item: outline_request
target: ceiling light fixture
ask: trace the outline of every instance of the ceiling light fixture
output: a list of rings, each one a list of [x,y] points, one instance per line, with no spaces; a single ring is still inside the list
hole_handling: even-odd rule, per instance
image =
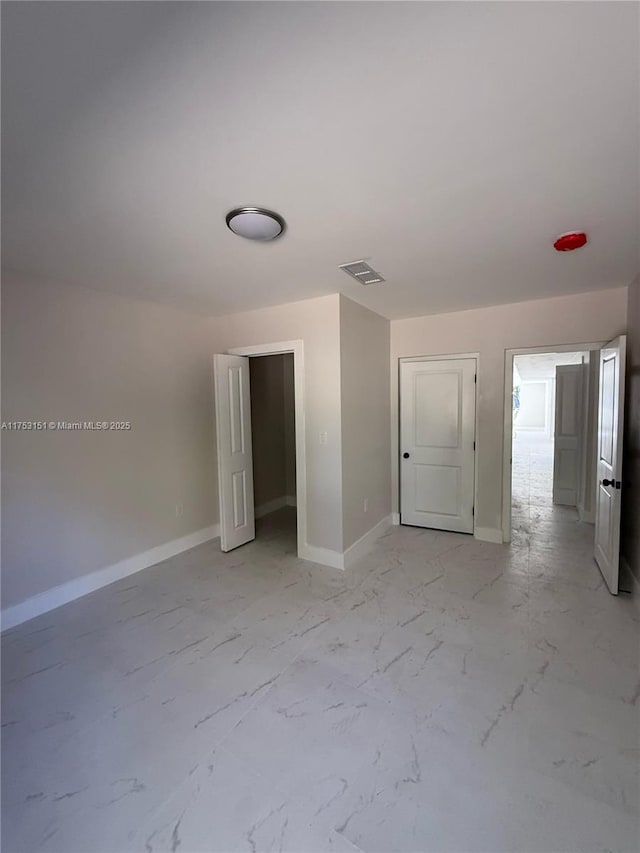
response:
[[[258,241],[270,241],[280,236],[285,230],[285,220],[278,214],[267,209],[256,207],[241,207],[230,211],[226,216],[226,223],[229,229],[234,233],[245,238]]]

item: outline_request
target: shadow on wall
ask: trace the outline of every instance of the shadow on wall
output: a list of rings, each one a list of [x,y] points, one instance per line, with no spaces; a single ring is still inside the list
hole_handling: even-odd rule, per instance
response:
[[[628,339],[625,414],[625,434],[623,482],[621,547],[622,556],[635,576],[636,581],[640,584],[640,276],[638,276],[629,288],[628,299]]]

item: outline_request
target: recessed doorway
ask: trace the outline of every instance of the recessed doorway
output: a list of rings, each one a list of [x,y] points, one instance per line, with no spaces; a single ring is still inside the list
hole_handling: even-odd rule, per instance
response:
[[[597,587],[602,581],[593,560],[613,595],[627,585],[619,582],[619,556],[624,380],[626,337],[621,336],[606,344],[586,344],[578,347],[560,346],[555,348],[505,351],[505,479],[503,485],[503,539],[529,548],[533,576],[546,581],[564,581]]]

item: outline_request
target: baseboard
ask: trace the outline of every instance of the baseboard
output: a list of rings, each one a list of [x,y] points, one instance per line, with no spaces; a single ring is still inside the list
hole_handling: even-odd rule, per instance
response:
[[[388,515],[381,520],[355,542],[344,551],[344,567],[348,568],[368,553],[379,537],[385,533],[392,524],[392,515]]]
[[[256,506],[254,511],[256,519],[259,519],[286,506],[290,506],[295,507],[297,504],[296,496],[287,495],[279,497],[258,506]]]
[[[323,565],[339,569],[344,569],[344,554],[340,552],[307,544],[303,544],[298,551],[298,556],[303,559]]]
[[[503,534],[501,529],[488,528],[484,527],[476,527],[474,531],[474,537],[481,541],[499,544],[503,544]]]
[[[396,526],[400,525],[400,513],[394,512],[393,512],[391,516],[392,521],[392,525]]]
[[[621,554],[620,559],[621,567],[628,578],[631,580],[632,586],[631,592],[636,610],[640,613],[640,580],[627,561]]]
[[[281,496],[258,506],[255,506],[254,513],[256,519],[259,519],[286,506],[287,504],[287,500],[285,496]]]
[[[220,535],[219,525],[216,524],[138,554],[112,565],[90,573],[52,588],[5,609],[0,613],[1,627],[4,631],[52,610],[121,579],[147,568],[215,538]]]
[[[374,526],[342,553],[337,551],[306,544],[299,549],[299,556],[303,559],[338,569],[347,569],[368,552],[376,541],[392,524],[392,516],[388,515]]]

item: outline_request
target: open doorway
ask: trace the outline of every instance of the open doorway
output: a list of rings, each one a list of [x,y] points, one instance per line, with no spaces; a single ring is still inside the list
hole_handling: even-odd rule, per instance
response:
[[[597,465],[598,378],[599,352],[585,349],[571,352],[533,352],[514,355],[512,362],[511,451],[511,538],[514,543],[529,547],[531,575],[541,580],[568,582],[591,588],[601,585],[601,578],[594,560],[595,518],[595,501]]]
[[[295,396],[293,352],[255,356],[249,358],[252,444],[253,452],[253,482],[256,528],[256,538],[263,540],[272,539],[288,552],[297,553]]]
[[[594,435],[594,424],[597,417],[596,376],[590,374],[591,357],[589,351],[577,352],[548,352],[517,355],[513,360],[512,497],[512,529],[517,529],[521,521],[558,520],[594,522],[593,487],[596,465]]]
[[[594,559],[608,588],[613,595],[628,588],[626,582],[620,583],[620,534],[626,343],[626,335],[621,335],[606,343],[511,350],[505,350],[505,402],[503,486],[503,540],[529,547],[531,574],[546,580],[561,580],[591,585]],[[549,362],[554,369],[550,392],[536,391],[528,397],[526,413],[522,415],[524,380],[542,380],[534,359],[515,361],[521,356],[538,356],[541,363]],[[539,444],[522,439],[522,433],[528,428],[538,431]]]
[[[620,498],[624,404],[624,370],[627,337],[623,335],[606,344],[587,344],[579,348],[561,347],[556,349],[506,350],[505,417],[506,451],[503,514],[503,539],[529,548],[531,575],[546,581],[566,581],[595,588],[602,582],[595,570],[596,563],[610,592],[617,594],[628,586],[619,577]]]
[[[289,355],[293,362],[282,362],[283,393],[279,398],[287,411],[294,410],[293,426],[287,416],[284,441],[295,447],[295,465],[285,463],[285,493],[266,498],[269,492],[263,489],[259,497],[260,514],[264,517],[277,509],[282,498],[291,503],[295,497],[295,531],[293,542],[299,558],[306,559],[311,556],[307,538],[307,515],[304,347],[302,340],[280,342],[235,348],[224,354],[213,354],[213,368],[221,550],[227,552],[252,541],[256,535],[253,464],[252,417],[252,396],[257,395],[255,403],[267,413],[276,411],[277,405],[266,407],[261,397],[268,401],[269,393],[259,381],[255,381],[252,395],[250,362],[277,355]],[[262,453],[261,468],[269,464],[268,453]],[[293,389],[285,379],[293,371]],[[263,435],[261,431],[258,442],[262,451]],[[291,490],[292,478],[295,482],[295,490]],[[255,369],[261,370],[259,363]]]

